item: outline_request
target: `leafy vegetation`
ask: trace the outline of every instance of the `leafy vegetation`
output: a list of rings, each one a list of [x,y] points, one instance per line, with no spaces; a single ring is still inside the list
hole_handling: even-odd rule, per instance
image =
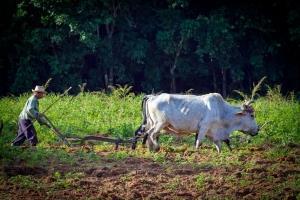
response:
[[[283,96],[280,92],[280,87],[269,88],[267,94],[258,98],[254,104],[257,120],[259,124],[267,123],[257,136],[249,139],[246,135],[236,132],[231,136],[233,151],[229,151],[224,144],[222,153],[218,154],[210,141],[205,141],[198,152],[193,148],[194,136],[180,138],[164,135],[159,139],[162,144],[161,149],[158,153],[152,153],[138,145],[137,149],[133,151],[128,147],[121,147],[116,152],[112,144],[101,142],[92,145],[88,144],[80,147],[67,147],[46,127],[35,125],[40,142],[36,149],[26,148],[10,147],[10,143],[15,136],[16,132],[18,115],[30,93],[0,99],[0,110],[4,124],[3,132],[0,138],[0,165],[5,173],[0,176],[0,189],[6,185],[18,186],[23,190],[37,191],[44,197],[56,196],[61,192],[67,190],[80,194],[84,191],[97,192],[90,186],[100,182],[90,183],[102,179],[100,188],[107,187],[107,194],[111,194],[111,180],[116,184],[116,189],[125,187],[135,188],[138,180],[139,184],[146,188],[152,185],[162,184],[160,188],[175,195],[198,195],[202,197],[227,198],[239,197],[248,192],[255,186],[263,183],[269,187],[261,187],[255,197],[259,198],[288,197],[287,191],[294,198],[299,188],[299,179],[298,168],[300,160],[298,155],[299,147],[299,125],[300,105],[293,95]],[[52,107],[46,114],[64,134],[81,136],[100,133],[112,137],[131,138],[135,130],[141,123],[140,103],[143,95],[136,95],[130,92],[130,86],[124,88],[114,88],[110,94],[102,92],[88,92],[82,91],[78,96],[65,96]],[[40,103],[40,110],[44,109],[60,96],[51,92]],[[135,194],[131,190],[122,195]],[[242,103],[235,100],[229,100],[234,104]],[[86,194],[85,198],[93,196]],[[81,189],[83,186],[90,190]],[[63,194],[73,195],[67,192]],[[273,185],[274,181],[279,184]],[[104,197],[104,193],[99,196]]]
[[[76,96],[65,96],[52,107],[46,114],[61,131],[67,135],[74,135],[81,136],[100,133],[115,137],[126,138],[132,137],[135,130],[141,122],[141,112],[140,103],[143,95],[135,95],[129,92],[129,87],[128,86],[118,89],[114,89],[111,94],[106,94],[102,92],[93,93],[89,92],[83,92]],[[258,136],[253,138],[253,142],[269,142],[284,145],[291,143],[296,143],[300,141],[300,121],[297,119],[300,114],[300,107],[299,103],[292,94],[287,97],[282,96],[277,86],[273,89],[270,87],[265,97],[260,97],[255,103],[256,118],[259,124],[267,123],[263,128]],[[17,97],[7,97],[1,98],[0,111],[5,125],[2,138],[2,144],[10,140],[15,136],[17,127],[17,119],[20,112],[30,94],[26,93]],[[47,127],[36,125],[37,132],[39,132],[40,146],[45,147],[49,145],[56,144],[59,140]],[[51,93],[41,100],[40,105],[40,110],[43,111],[46,107],[59,98],[59,95]],[[162,136],[161,141],[168,146],[172,145],[175,141],[174,137]],[[182,138],[182,143],[193,143],[193,138]],[[235,138],[242,137],[239,133],[235,133]],[[185,151],[183,146],[183,150],[177,149],[178,152]]]
[[[1,30],[0,67],[0,95],[13,93],[20,94],[45,81],[49,75],[53,78],[53,84],[49,87],[49,91],[62,91],[65,87],[81,85],[75,93],[80,90],[109,90],[116,85],[132,85],[135,92],[167,91],[180,92],[193,88],[197,93],[211,91],[220,92],[225,96],[234,89],[245,91],[262,76],[268,76],[270,84],[280,83],[284,84],[284,91],[299,91],[299,87],[296,83],[299,79],[299,65],[297,52],[299,52],[299,6],[296,0],[287,1],[275,0],[271,3],[255,0],[250,2],[228,1],[214,1],[202,2],[186,0],[155,0],[148,2],[139,0],[121,1],[94,0],[84,1],[54,0],[49,1],[33,0],[4,0],[1,7],[3,16],[0,22]]]

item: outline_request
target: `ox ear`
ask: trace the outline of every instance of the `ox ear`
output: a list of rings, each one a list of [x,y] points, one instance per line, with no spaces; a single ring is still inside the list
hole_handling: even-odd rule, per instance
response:
[[[254,112],[254,108],[253,108],[251,104],[250,106],[251,103],[252,102],[248,103],[244,103],[241,107],[242,112],[247,113],[248,112],[249,113],[253,113]]]
[[[243,105],[247,106],[251,106],[252,103],[253,105],[254,101],[255,100],[247,100],[245,101],[244,101]]]

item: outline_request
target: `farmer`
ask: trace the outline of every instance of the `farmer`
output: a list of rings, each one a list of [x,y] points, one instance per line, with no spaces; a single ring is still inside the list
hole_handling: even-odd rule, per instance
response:
[[[34,90],[32,90],[33,94],[27,101],[22,111],[19,116],[18,125],[18,131],[17,136],[11,144],[11,146],[19,146],[24,143],[26,139],[30,141],[31,146],[35,146],[38,142],[36,131],[33,125],[33,120],[35,119],[40,123],[38,124],[43,125],[47,124],[47,122],[43,114],[39,112],[39,104],[38,100],[44,97],[46,94],[45,88],[42,86],[36,86]]]

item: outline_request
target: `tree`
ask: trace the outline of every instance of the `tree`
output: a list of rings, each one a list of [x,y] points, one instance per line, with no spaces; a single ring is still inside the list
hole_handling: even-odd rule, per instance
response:
[[[178,11],[172,9],[164,12],[168,14],[165,19],[162,23],[163,24],[162,29],[157,32],[156,39],[157,44],[160,49],[173,60],[169,68],[169,72],[171,77],[170,88],[170,92],[175,93],[176,91],[176,74],[175,72],[178,67],[178,63],[181,55],[186,48],[188,44],[187,42],[194,37],[198,28],[198,24],[196,20],[186,19],[182,16],[180,14]]]
[[[224,11],[220,10],[212,14],[208,17],[203,16],[199,16],[198,19],[202,25],[199,30],[198,43],[197,53],[202,61],[206,55],[207,59],[207,65],[209,66],[212,76],[213,82],[212,80],[214,91],[218,92],[217,77],[219,73],[221,75],[222,85],[222,92],[223,96],[227,96],[227,76],[228,70],[232,67],[230,62],[234,56],[234,48],[236,47],[236,43],[232,29],[231,25],[224,15]]]
[[[0,23],[1,30],[0,65],[1,86],[0,93],[12,92],[18,94],[28,90],[36,84],[42,84],[51,76],[53,81],[49,89],[53,91],[60,91],[70,85],[77,85],[87,81],[87,90],[97,90],[106,89],[115,84],[127,85],[134,85],[133,89],[138,92],[164,91],[179,92],[194,88],[196,93],[211,92],[221,92],[225,97],[233,89],[243,89],[251,87],[254,82],[267,74],[269,83],[284,83],[283,89],[300,89],[295,83],[299,78],[299,64],[298,60],[299,40],[299,18],[297,2],[276,0],[272,3],[253,1],[249,2],[219,1],[200,3],[195,1],[183,0],[152,1],[134,0],[123,1],[119,0],[98,0],[80,1],[58,0],[45,1],[39,0],[21,0],[17,1],[9,1],[9,6],[1,7],[3,17]]]

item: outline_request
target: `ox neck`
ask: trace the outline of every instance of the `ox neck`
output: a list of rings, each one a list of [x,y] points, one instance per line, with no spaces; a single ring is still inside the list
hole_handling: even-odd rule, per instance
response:
[[[234,118],[236,113],[240,112],[242,111],[240,107],[236,106],[233,106],[227,103],[225,109],[225,117],[228,118]]]
[[[236,131],[237,130],[241,130],[242,127],[240,126],[242,125],[240,121],[236,115],[236,113],[240,112],[242,111],[240,107],[236,106],[232,106],[228,104],[227,107],[225,117],[226,120],[225,120],[228,124],[229,125],[228,128],[230,132]]]

